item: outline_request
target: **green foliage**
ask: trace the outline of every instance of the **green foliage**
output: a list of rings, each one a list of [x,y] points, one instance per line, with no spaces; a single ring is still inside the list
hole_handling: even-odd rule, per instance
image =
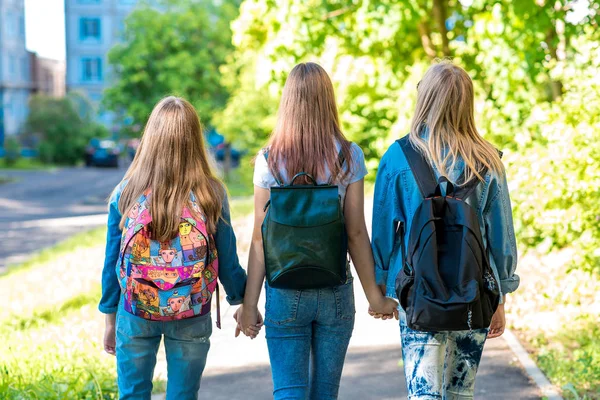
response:
[[[20,153],[21,147],[16,137],[10,137],[5,140],[5,152],[4,159],[6,166],[11,167],[16,164],[20,157]]]
[[[561,98],[551,103],[545,102],[532,107],[530,117],[523,122],[522,127],[516,138],[522,150],[507,156],[513,189],[516,219],[522,244],[529,247],[542,245],[545,249],[554,250],[570,246],[577,250],[571,266],[597,272],[600,264],[600,82],[597,78],[600,67],[600,43],[582,38],[572,41],[572,46],[577,52],[578,63],[571,63],[558,66],[551,70],[552,77],[561,81],[565,91]]]
[[[144,125],[154,105],[165,95],[183,96],[195,106],[205,124],[210,123],[214,112],[225,104],[228,93],[221,83],[219,69],[232,49],[229,23],[237,14],[238,0],[223,0],[218,7],[213,1],[161,0],[156,5],[137,8],[126,20],[126,26],[122,43],[115,46],[109,53],[109,60],[117,75],[116,83],[105,92],[104,103],[110,109],[124,116],[132,117],[135,125]]]
[[[572,325],[550,340],[543,335],[539,335],[532,343],[537,350],[537,362],[552,381],[563,387],[563,394],[566,399],[600,399],[600,379],[600,344],[597,339],[600,334],[600,322],[590,315],[581,315]]]
[[[520,243],[527,248],[547,244],[549,249],[574,245],[578,250],[577,267],[593,270],[600,265],[599,183],[598,178],[598,101],[600,94],[597,89],[600,1],[593,0],[580,22],[571,19],[575,1],[519,1],[475,0],[469,7],[458,1],[359,0],[330,2],[295,0],[280,2],[265,0],[244,0],[239,17],[232,25],[235,53],[224,70],[224,81],[233,93],[216,124],[219,130],[235,143],[240,143],[254,151],[262,146],[274,123],[276,107],[287,74],[297,62],[318,61],[329,72],[335,87],[344,133],[363,148],[369,169],[375,170],[382,155],[392,141],[408,132],[415,103],[416,85],[433,58],[449,56],[468,70],[475,82],[478,128],[487,139],[506,152]]]
[[[77,105],[76,98],[68,97],[58,99],[43,95],[36,95],[31,98],[29,106],[30,110],[26,123],[27,136],[39,136],[39,144],[38,148],[40,160],[45,163],[52,163],[70,165],[76,164],[83,158],[85,147],[91,138],[106,136],[107,132],[105,128],[93,122],[89,114],[80,114]]]

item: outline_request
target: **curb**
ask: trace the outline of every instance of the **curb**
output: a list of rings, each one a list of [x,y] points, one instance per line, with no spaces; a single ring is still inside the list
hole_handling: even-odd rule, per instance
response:
[[[528,353],[521,344],[515,335],[509,329],[505,329],[503,336],[502,336],[511,350],[516,356],[523,367],[525,371],[539,388],[543,396],[548,400],[563,400],[563,397],[558,392],[531,358]]]

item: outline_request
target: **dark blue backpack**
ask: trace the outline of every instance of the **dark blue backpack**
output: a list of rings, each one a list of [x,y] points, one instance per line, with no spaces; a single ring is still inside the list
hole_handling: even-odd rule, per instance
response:
[[[409,235],[409,245],[404,257],[403,267],[397,278],[396,289],[402,307],[406,313],[408,327],[422,331],[455,331],[488,328],[499,303],[498,284],[491,269],[481,233],[477,213],[465,200],[472,194],[479,182],[476,178],[460,186],[456,186],[443,177],[437,180],[431,167],[423,155],[414,148],[406,136],[398,141],[406,157],[424,200],[415,210]],[[446,183],[446,193],[443,197],[441,186]]]

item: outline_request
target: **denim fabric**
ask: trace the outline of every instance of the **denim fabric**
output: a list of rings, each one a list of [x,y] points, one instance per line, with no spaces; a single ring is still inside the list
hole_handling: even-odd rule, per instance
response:
[[[396,278],[402,267],[406,255],[404,250],[408,247],[409,234],[414,213],[423,199],[405,156],[399,144],[395,142],[382,157],[377,175],[374,195],[372,229],[372,246],[376,268],[377,284],[386,285],[386,296],[396,297]],[[515,291],[519,284],[519,276],[515,274],[517,259],[517,251],[509,192],[505,174],[488,173],[485,177],[485,182],[481,182],[467,201],[477,212],[485,246],[488,252],[491,267],[500,286],[502,295]],[[447,178],[452,182],[456,182],[464,170],[464,164],[461,160]]]
[[[476,373],[480,362],[488,329],[481,329],[472,331],[440,332],[423,332],[410,329],[406,323],[406,315],[401,311],[400,318],[400,325],[402,345],[402,353],[409,400],[431,400],[435,399],[452,400],[464,400],[473,399]]]
[[[353,283],[330,288],[307,290],[288,290],[271,288],[266,284],[266,308],[265,317],[266,335],[271,364],[274,388],[273,395],[275,400],[324,400],[337,399],[344,361],[354,325],[355,311]]]
[[[214,238],[217,250],[219,262],[219,272],[218,279],[223,285],[227,294],[227,301],[232,305],[242,304],[246,282],[246,273],[240,264],[237,254],[235,234],[231,225],[229,205],[226,196],[222,208],[222,218],[220,218]],[[122,230],[118,227],[122,216],[118,208],[119,198],[126,183],[121,183],[114,191],[109,202],[108,224],[104,266],[102,274],[102,297],[98,307],[100,311],[107,314],[117,312],[121,290],[117,276],[118,269],[117,262],[119,256]]]
[[[116,333],[116,347],[118,382],[119,393],[122,400],[147,400],[151,399],[153,373],[156,363],[156,356],[163,334],[167,361],[167,400],[180,400],[197,399],[201,376],[205,367],[207,356],[210,346],[210,337],[212,333],[212,323],[210,314],[194,318],[163,322],[146,320],[126,312],[120,305],[117,312]]]

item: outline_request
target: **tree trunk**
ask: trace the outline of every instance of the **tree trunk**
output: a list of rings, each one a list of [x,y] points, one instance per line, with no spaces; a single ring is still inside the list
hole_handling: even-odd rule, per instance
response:
[[[430,32],[427,25],[424,21],[418,22],[418,29],[421,40],[424,50],[428,57],[432,60],[437,57],[437,53],[435,48],[431,40]]]
[[[564,61],[566,52],[566,41],[564,33],[564,21],[558,20],[555,26],[550,28],[546,35],[546,41],[550,55],[557,62]],[[563,90],[563,85],[561,81],[557,81],[551,80],[550,85],[552,96],[552,100],[555,100],[562,96]],[[560,42],[556,45],[554,42],[558,36]]]
[[[444,57],[450,57],[451,55],[449,45],[448,32],[446,27],[447,13],[447,0],[433,0],[433,15],[437,25],[440,34],[442,39],[442,51]]]

